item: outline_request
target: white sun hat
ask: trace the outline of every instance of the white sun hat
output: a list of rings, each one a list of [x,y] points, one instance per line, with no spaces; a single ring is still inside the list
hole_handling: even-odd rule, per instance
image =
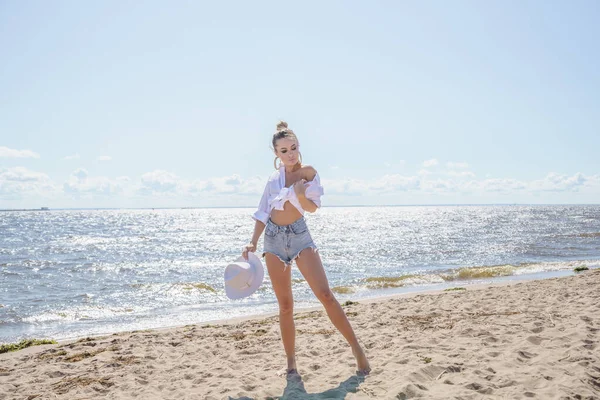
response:
[[[225,269],[224,274],[226,295],[231,299],[239,299],[250,295],[255,292],[262,283],[264,276],[264,271],[262,263],[259,257],[252,252],[248,252],[248,261],[240,256],[235,262],[228,265]]]

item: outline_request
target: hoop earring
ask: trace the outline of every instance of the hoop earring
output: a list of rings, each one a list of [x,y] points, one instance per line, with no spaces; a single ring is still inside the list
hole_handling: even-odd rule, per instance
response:
[[[276,162],[278,158],[279,157],[275,157],[274,162],[274,169],[277,170],[278,168],[277,164],[276,163]]]
[[[299,163],[302,164],[302,155],[299,151]]]

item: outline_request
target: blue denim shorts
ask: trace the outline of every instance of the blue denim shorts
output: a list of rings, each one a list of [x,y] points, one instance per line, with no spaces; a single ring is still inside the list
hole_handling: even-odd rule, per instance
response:
[[[317,247],[311,237],[304,216],[290,224],[281,226],[276,224],[269,219],[265,228],[264,247],[263,258],[266,253],[271,253],[277,256],[285,265],[284,269],[291,265],[294,260],[298,257],[300,252],[307,248],[311,248],[316,251]]]

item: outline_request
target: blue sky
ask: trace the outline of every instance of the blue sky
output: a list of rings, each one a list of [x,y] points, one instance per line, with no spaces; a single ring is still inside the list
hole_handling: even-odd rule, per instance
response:
[[[272,169],[271,137],[278,119],[285,119],[300,139],[304,162],[317,167],[325,188],[324,205],[385,204],[534,203],[600,203],[600,51],[600,3],[596,1],[555,1],[299,2],[101,1],[0,1],[0,208],[254,206]]]

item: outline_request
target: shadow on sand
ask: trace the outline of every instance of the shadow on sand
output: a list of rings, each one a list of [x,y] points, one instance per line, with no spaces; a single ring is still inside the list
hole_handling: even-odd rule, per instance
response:
[[[323,399],[345,399],[348,393],[356,393],[358,387],[365,379],[365,377],[360,375],[354,375],[348,378],[337,387],[320,393],[307,393],[304,387],[304,383],[300,375],[296,374],[287,375],[287,385],[282,395],[278,397],[266,397],[270,400],[286,400],[299,399],[303,400],[308,399],[312,400]],[[255,400],[252,398],[243,396],[238,398],[229,397],[229,400]]]

